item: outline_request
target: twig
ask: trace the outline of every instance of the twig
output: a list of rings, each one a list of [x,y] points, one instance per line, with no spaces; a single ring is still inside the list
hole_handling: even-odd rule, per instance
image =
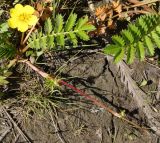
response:
[[[20,51],[23,53],[25,53],[29,48],[28,44],[27,46],[26,46]]]
[[[18,58],[14,58],[16,59],[11,60],[8,65],[7,67],[8,69],[12,67],[18,60]]]
[[[137,13],[144,14],[148,14],[150,12],[143,10],[132,10],[128,11],[122,12],[119,14],[117,14],[111,17],[111,19],[118,17],[120,16],[118,15],[123,15],[133,13]]]
[[[17,124],[13,119],[10,114],[9,114],[5,108],[6,107],[2,107],[2,109],[8,117],[12,123],[17,129],[20,134],[23,138],[25,140],[29,143],[32,143],[30,140],[23,132],[19,127]]]
[[[20,45],[23,45],[24,33],[23,31],[22,33]]]
[[[160,0],[150,0],[146,1],[148,0],[140,2],[139,3],[128,7],[130,8],[137,7],[145,5],[152,3],[154,3]]]

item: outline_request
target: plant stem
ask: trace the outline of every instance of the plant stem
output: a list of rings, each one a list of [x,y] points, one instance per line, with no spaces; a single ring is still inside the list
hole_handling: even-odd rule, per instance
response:
[[[93,102],[96,105],[104,109],[110,113],[118,118],[119,118],[127,122],[132,125],[138,129],[143,130],[141,131],[147,132],[147,130],[146,129],[141,127],[135,123],[123,117],[118,113],[109,108],[99,100],[92,96],[87,94],[79,89],[68,83],[62,80],[58,80],[59,85],[63,85],[66,86],[74,91],[80,95],[84,97],[88,100]],[[43,77],[48,79],[48,78],[52,80],[54,80],[56,79],[45,72],[42,71],[32,64],[30,61],[26,60],[21,60],[23,61],[18,61],[21,62],[26,63],[27,65]]]
[[[24,33],[23,31],[22,33],[20,45],[23,45]]]
[[[53,79],[54,78],[50,77],[50,75],[45,72],[42,71],[32,64],[30,61],[26,60],[23,60],[18,62],[22,62],[27,64],[27,65],[39,74],[43,77],[45,78],[49,78]]]

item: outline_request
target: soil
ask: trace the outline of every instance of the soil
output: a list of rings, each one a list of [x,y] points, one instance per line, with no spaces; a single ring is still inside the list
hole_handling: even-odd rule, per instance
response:
[[[15,121],[26,135],[31,142],[36,143],[83,143],[160,143],[160,138],[153,133],[146,134],[140,130],[137,129],[131,125],[122,120],[115,117],[101,108],[93,104],[70,90],[66,88],[64,94],[72,99],[76,99],[78,106],[68,106],[62,111],[57,109],[56,112],[57,114],[55,119],[55,114],[44,113],[44,118],[40,118],[35,114],[25,122],[21,116],[16,114],[17,110],[13,107],[7,110],[12,116]],[[68,54],[61,55],[57,55],[53,58],[58,59],[55,64],[51,61],[55,59],[47,60],[50,67],[52,68],[47,70],[53,72],[53,68],[52,62],[55,66],[58,65],[63,65],[66,61],[70,60],[65,66],[61,72],[62,75],[68,77],[73,77],[68,79],[68,81],[77,87],[89,94],[97,97],[111,109],[117,112],[121,112],[125,110],[125,114],[128,119],[140,125],[145,126],[147,125],[143,114],[140,114],[135,102],[133,101],[132,96],[124,86],[120,79],[120,75],[118,70],[114,64],[110,62],[102,55],[95,53],[88,53],[85,51],[79,54],[81,56],[75,56],[74,58],[68,57]],[[148,101],[159,113],[159,99],[156,98],[157,92],[154,92],[157,90],[158,80],[160,76],[160,69],[146,62],[142,63],[136,62],[135,64],[130,66],[133,71],[132,75],[139,86],[144,79],[151,82],[141,88],[148,94]],[[3,141],[4,143],[15,142],[19,143],[26,142],[22,137],[17,130],[17,128],[13,128],[7,135]],[[8,121],[3,120],[7,118],[6,114],[2,113],[0,120],[1,130],[4,131],[4,126],[8,126]],[[18,140],[17,138],[18,134],[19,136]],[[26,83],[30,81],[25,81]],[[61,56],[61,59],[58,57]]]
[[[14,76],[15,76],[11,81],[9,87],[6,86],[0,90],[4,92],[7,92],[8,96],[5,96],[5,108],[0,108],[0,142],[5,143],[82,143],[160,143],[160,136],[158,136],[148,129],[146,118],[139,110],[131,94],[121,81],[121,75],[115,64],[109,61],[105,56],[95,52],[91,52],[83,49],[78,53],[74,51],[55,53],[50,53],[41,59],[46,65],[39,65],[46,73],[54,74],[56,69],[60,68],[63,64],[63,68],[59,71],[60,77],[66,78],[68,82],[89,94],[96,97],[107,106],[114,111],[121,113],[125,112],[125,117],[138,125],[146,127],[148,130],[147,134],[124,121],[112,115],[103,109],[95,105],[91,102],[80,96],[71,90],[63,86],[62,93],[63,97],[69,98],[70,103],[60,105],[64,108],[54,108],[51,110],[46,110],[41,117],[39,114],[29,113],[30,116],[26,119],[23,115],[25,103],[23,102],[31,91],[35,94],[43,94],[43,79],[38,76],[31,69],[27,68],[27,70],[22,67],[15,67]],[[140,87],[142,81],[147,81],[147,84],[141,87],[142,89],[148,96],[146,100],[151,106],[155,112],[160,113],[160,95],[157,91],[160,84],[160,70],[158,67],[146,62],[140,62],[136,61],[133,65],[130,65],[132,73],[132,77]],[[111,35],[108,32],[105,36],[105,42],[101,43],[102,37],[96,39],[102,47],[111,39]],[[119,31],[127,25],[123,20],[121,24],[117,23],[117,29],[112,34],[119,33]],[[88,9],[87,1],[80,1],[79,5],[87,6],[87,11]],[[16,97],[18,93],[22,94],[23,93],[26,97],[22,96],[21,98]],[[79,8],[75,10],[83,15],[82,9]],[[40,87],[34,87],[38,83]],[[0,99],[3,95],[0,91]],[[76,4],[68,1],[72,5]],[[90,50],[94,51],[94,47]]]

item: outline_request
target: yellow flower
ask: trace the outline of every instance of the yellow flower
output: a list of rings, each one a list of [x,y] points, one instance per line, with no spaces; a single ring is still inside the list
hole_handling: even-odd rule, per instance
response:
[[[11,18],[8,21],[8,23],[9,27],[13,28],[17,28],[19,30],[17,31],[26,32],[24,31],[28,30],[29,26],[35,25],[37,23],[38,19],[34,14],[33,16],[34,10],[35,12],[34,8],[28,5],[24,6],[24,8],[21,4],[17,4],[16,6],[15,4],[15,8],[10,9],[10,14]]]

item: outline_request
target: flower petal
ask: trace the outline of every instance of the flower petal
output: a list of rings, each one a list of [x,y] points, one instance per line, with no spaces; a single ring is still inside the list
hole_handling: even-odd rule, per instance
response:
[[[23,6],[21,4],[17,4],[16,6],[15,4],[15,8],[10,9],[10,13],[11,17],[16,17],[20,15],[22,12],[23,14],[24,9],[23,11]]]
[[[23,11],[24,7],[20,4],[16,4],[15,6],[15,10],[19,12],[21,12],[22,9]]]
[[[13,17],[17,17],[19,15],[18,11],[14,8],[10,9],[10,16]]]
[[[34,8],[28,5],[27,4],[24,8],[24,12],[28,14],[33,14],[35,10]]]
[[[18,31],[23,32],[27,31],[28,29],[28,24],[27,23],[22,21],[18,21],[17,24]]]
[[[15,18],[10,18],[8,21],[8,23],[9,27],[14,28],[18,27],[17,26],[17,19]]]
[[[35,25],[37,23],[38,19],[35,15],[32,15],[27,22],[29,26],[30,25]]]

